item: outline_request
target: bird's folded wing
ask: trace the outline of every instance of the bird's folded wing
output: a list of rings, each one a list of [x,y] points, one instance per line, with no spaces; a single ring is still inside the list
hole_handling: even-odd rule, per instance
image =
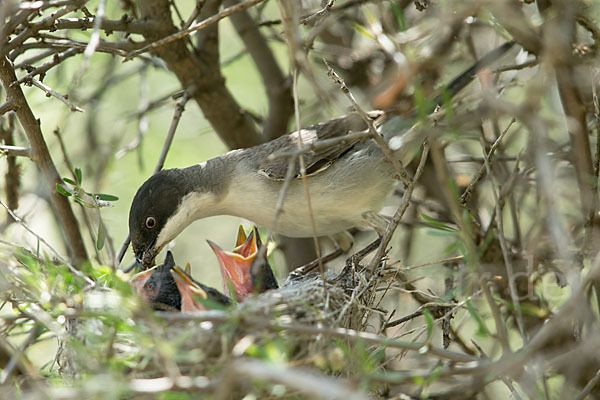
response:
[[[309,146],[308,150],[302,154],[305,163],[307,175],[313,175],[325,170],[343,155],[365,138],[355,138],[349,137],[347,141],[339,141],[326,146],[311,147],[315,142],[329,139],[340,138],[349,134],[366,130],[367,126],[358,114],[349,114],[349,115],[317,124],[301,129],[300,135],[297,131],[281,137],[272,141],[259,161],[258,172],[263,175],[274,180],[281,180],[285,178],[289,162],[289,157],[277,157],[283,154],[290,154],[298,149],[298,140],[300,139],[303,147]],[[300,177],[300,163],[296,160],[293,173],[293,177]]]

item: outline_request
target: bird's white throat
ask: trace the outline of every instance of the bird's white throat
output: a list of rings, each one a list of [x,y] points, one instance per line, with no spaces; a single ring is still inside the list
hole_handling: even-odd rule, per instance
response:
[[[161,248],[172,240],[188,226],[189,224],[198,219],[214,215],[218,213],[216,196],[212,193],[208,192],[198,192],[192,191],[182,198],[175,212],[167,221],[158,235],[156,243],[156,248]]]

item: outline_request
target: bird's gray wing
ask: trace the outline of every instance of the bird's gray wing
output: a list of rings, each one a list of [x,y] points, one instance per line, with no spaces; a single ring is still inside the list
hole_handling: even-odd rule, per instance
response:
[[[345,136],[351,133],[363,131],[368,127],[357,113],[348,115],[301,129],[300,134],[296,131],[274,140],[265,147],[258,168],[259,173],[273,180],[281,180],[285,178],[289,163],[289,157],[268,157],[274,155],[292,152],[298,148],[298,138],[300,137],[303,146],[311,146],[316,142]],[[350,138],[346,141],[340,141],[325,147],[311,147],[303,155],[307,175],[313,175],[325,170],[360,141],[365,139]],[[300,177],[299,161],[295,161],[293,175],[295,177]]]

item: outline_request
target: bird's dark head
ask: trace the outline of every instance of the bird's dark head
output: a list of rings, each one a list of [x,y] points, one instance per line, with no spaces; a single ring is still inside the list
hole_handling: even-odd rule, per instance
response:
[[[134,290],[152,306],[155,310],[166,310],[168,311],[181,310],[182,298],[177,285],[170,271],[175,267],[175,262],[171,252],[167,252],[164,263],[142,272],[135,275],[131,278],[130,283]]]
[[[186,186],[180,170],[174,169],[161,171],[149,178],[138,190],[132,202],[129,215],[129,228],[132,246],[135,254],[136,262],[145,269],[149,268],[152,262],[163,246],[169,242],[189,224],[189,222],[173,221],[173,217],[177,214],[183,199],[190,191]]]

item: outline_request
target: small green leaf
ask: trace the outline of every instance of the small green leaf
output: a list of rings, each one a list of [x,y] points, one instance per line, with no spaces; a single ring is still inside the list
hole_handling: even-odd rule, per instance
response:
[[[483,320],[483,319],[474,307],[471,301],[467,299],[466,303],[467,309],[469,313],[477,324],[478,328],[477,334],[481,336],[491,336],[491,335],[488,329]]]
[[[454,116],[454,112],[451,95],[447,87],[443,87],[441,90],[441,94],[443,106],[446,111],[446,117],[450,119]]]
[[[226,285],[228,290],[229,296],[231,300],[233,305],[237,304],[237,298],[235,290],[235,288],[232,281],[231,280],[227,280]]]
[[[56,183],[56,188],[58,192],[62,195],[66,197],[72,196],[72,194],[65,189],[58,183]]]
[[[206,298],[206,299],[200,296],[193,295],[194,299],[195,300],[206,308],[210,310],[220,310],[222,311],[227,310],[228,306],[225,305],[214,300]]]
[[[98,228],[98,233],[97,237],[96,246],[97,250],[102,250],[103,246],[104,248],[105,240],[105,235],[104,230],[101,224],[100,224]]]
[[[357,23],[353,23],[352,25],[355,30],[365,36],[371,39],[374,39],[374,37],[372,33],[365,27],[364,26]]]
[[[450,254],[458,251],[460,252],[461,247],[462,249],[462,244],[459,240],[455,240],[457,241],[454,241],[444,249],[443,254]]]
[[[450,232],[457,232],[457,229],[441,222],[431,217],[424,214],[420,214],[420,217],[423,221],[425,223],[431,227],[440,230]]]
[[[100,193],[97,193],[93,195],[99,200],[108,201],[116,201],[120,199],[118,197],[113,195]]]
[[[82,183],[82,172],[80,168],[75,168],[75,173],[78,184],[81,185]]]
[[[427,101],[424,94],[423,90],[420,86],[416,86],[414,92],[413,99],[414,97],[414,103],[416,107],[418,120],[420,121],[424,121],[429,111],[427,105]]]
[[[405,31],[407,28],[407,24],[405,18],[403,9],[395,2],[391,1],[390,4],[398,26],[398,30],[401,31]]]
[[[75,186],[77,185],[76,182],[71,179],[64,177],[63,180],[64,182]]]
[[[79,197],[75,196],[73,200],[80,204],[88,208],[94,208],[94,206],[85,201]]]
[[[434,318],[430,311],[429,310],[425,308],[422,313],[422,314],[425,319],[425,320],[427,327],[427,337],[426,341],[429,342],[431,339],[433,332],[434,322]]]

